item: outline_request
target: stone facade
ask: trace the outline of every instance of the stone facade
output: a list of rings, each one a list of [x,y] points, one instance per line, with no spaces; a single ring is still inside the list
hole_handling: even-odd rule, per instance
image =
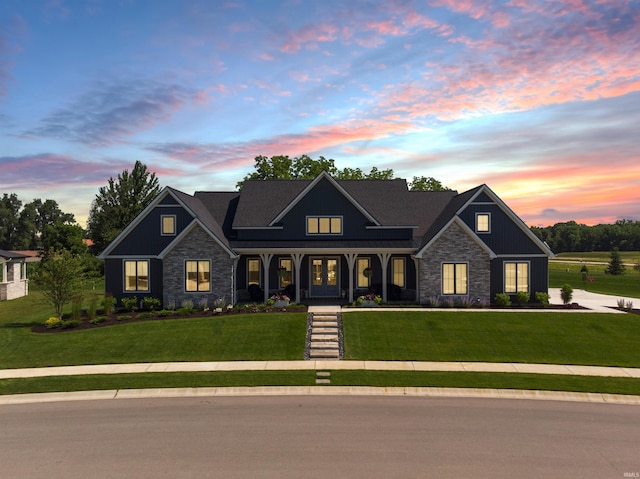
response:
[[[209,308],[211,308],[215,299],[223,297],[227,303],[232,303],[232,278],[234,261],[224,249],[200,227],[196,226],[192,231],[187,234],[177,246],[170,251],[163,261],[163,287],[164,295],[162,299],[165,307],[173,300],[178,309],[184,299],[193,300],[195,306],[199,305],[201,300],[206,299]],[[185,260],[210,260],[210,272],[211,290],[207,292],[185,292]]]
[[[433,298],[443,298],[442,291],[442,263],[468,263],[468,301],[480,300],[488,303],[490,299],[490,258],[486,251],[477,244],[459,225],[454,222],[441,235],[424,253],[419,262],[420,303],[426,304]],[[445,296],[454,300],[455,296]]]

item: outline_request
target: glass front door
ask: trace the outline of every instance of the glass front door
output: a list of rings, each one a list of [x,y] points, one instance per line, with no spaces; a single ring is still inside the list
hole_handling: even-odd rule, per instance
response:
[[[314,257],[310,258],[311,266],[310,297],[339,297],[339,258],[331,257]]]

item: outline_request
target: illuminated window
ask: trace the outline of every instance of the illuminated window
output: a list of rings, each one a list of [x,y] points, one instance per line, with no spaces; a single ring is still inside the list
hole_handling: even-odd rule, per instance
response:
[[[307,217],[307,234],[311,235],[320,234],[342,234],[342,217]]]
[[[405,286],[405,258],[392,258],[392,272],[393,284],[394,284],[402,288],[406,287]]]
[[[476,232],[481,233],[490,233],[491,228],[490,225],[490,221],[491,217],[489,213],[476,213]]]
[[[468,265],[465,263],[444,263],[442,270],[442,293],[446,295],[452,294],[455,295],[463,295],[467,294],[468,272]]]
[[[149,262],[146,260],[124,260],[125,278],[125,291],[149,291]]]
[[[176,217],[172,215],[170,216],[161,216],[161,235],[176,235]]]
[[[280,288],[284,288],[292,283],[292,259],[282,258],[279,261],[278,275],[279,277]]]
[[[505,293],[529,292],[529,263],[525,262],[509,262],[505,264]]]
[[[357,288],[368,288],[370,284],[370,277],[365,275],[365,269],[369,268],[370,264],[370,258],[358,258],[357,263]]]
[[[192,292],[201,292],[210,290],[210,262],[207,260],[201,260],[197,261],[193,260],[185,261],[185,291]]]
[[[253,284],[260,285],[260,259],[247,259],[247,284],[249,285]]]

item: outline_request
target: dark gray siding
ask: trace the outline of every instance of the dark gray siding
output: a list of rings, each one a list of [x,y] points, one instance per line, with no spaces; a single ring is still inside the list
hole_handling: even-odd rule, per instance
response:
[[[121,307],[121,298],[135,296],[140,300],[145,297],[153,297],[161,299],[163,294],[162,287],[163,281],[162,264],[160,260],[141,257],[139,258],[130,258],[133,260],[149,260],[149,270],[150,292],[124,292],[124,260],[119,258],[107,258],[105,261],[105,293],[112,294],[117,301],[116,307]]]
[[[164,207],[155,207],[116,247],[109,255],[157,255],[176,238],[173,236],[165,236],[161,235],[161,217],[165,215],[176,215],[176,236],[193,220],[192,216],[179,206],[166,206]]]
[[[548,257],[534,257],[530,258],[516,257],[502,257],[491,260],[491,300],[494,301],[496,293],[504,293],[504,263],[509,262],[527,262],[530,264],[529,269],[529,292],[532,300],[535,300],[535,292],[548,292]]]

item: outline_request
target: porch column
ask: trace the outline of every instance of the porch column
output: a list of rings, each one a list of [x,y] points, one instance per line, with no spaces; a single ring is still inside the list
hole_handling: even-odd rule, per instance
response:
[[[231,304],[235,306],[237,303],[237,272],[240,255],[237,255],[233,260],[231,268]]]
[[[261,253],[260,256],[263,267],[264,275],[264,287],[265,285],[264,294],[264,302],[267,303],[269,296],[269,274],[270,262],[274,255],[266,253]]]
[[[295,298],[296,303],[300,303],[301,297],[301,283],[300,285],[301,278],[300,273],[302,262],[304,255],[303,253],[296,253],[291,255],[293,262],[295,274],[294,277],[296,288],[296,300]]]
[[[415,279],[416,289],[416,303],[420,305],[420,281],[419,268],[420,262],[419,258],[413,257],[415,268],[416,275]]]
[[[382,269],[382,299],[385,304],[387,301],[387,272],[388,262],[392,253],[378,253],[377,255],[381,263]]]
[[[349,303],[353,303],[354,300],[353,295],[353,290],[354,278],[353,274],[354,272],[354,268],[358,255],[357,253],[345,253],[344,255],[347,261],[349,274],[349,282],[348,299]]]

